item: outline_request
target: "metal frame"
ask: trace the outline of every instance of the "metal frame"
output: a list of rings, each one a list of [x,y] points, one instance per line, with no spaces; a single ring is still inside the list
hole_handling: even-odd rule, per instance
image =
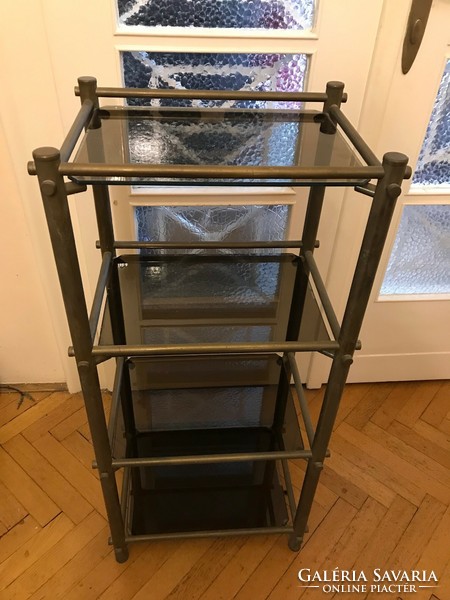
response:
[[[95,78],[83,77],[74,92],[81,97],[81,108],[60,149],[40,147],[33,152],[34,162],[28,163],[28,172],[38,178],[73,345],[69,352],[76,359],[95,451],[95,464],[99,472],[116,558],[120,563],[128,558],[127,542],[204,536],[288,532],[290,549],[299,550],[305,532],[315,492],[323,466],[343,389],[355,350],[359,347],[358,337],[402,180],[412,175],[404,154],[386,153],[381,163],[341,111],[340,106],[346,99],[342,82],[329,82],[324,93],[235,92],[98,88]],[[83,129],[100,127],[97,111],[101,97],[245,99],[321,102],[326,117],[321,126],[322,132],[333,136],[339,126],[367,164],[361,167],[256,167],[172,165],[116,165],[96,163],[76,164],[69,162]],[[162,346],[127,346],[117,273],[111,266],[117,248],[191,248],[299,248],[299,257],[286,340],[282,342],[244,344],[206,344]],[[292,375],[308,443],[308,448],[294,451],[281,447],[268,452],[155,458],[137,457],[136,432],[129,374],[125,364],[128,356],[159,356],[209,354],[241,354],[262,352],[283,353],[284,368],[280,377],[273,429],[282,443],[282,429]],[[239,179],[297,178],[312,182],[308,201],[302,239],[290,242],[251,241],[235,244],[210,244],[143,243],[115,240],[107,184],[93,184],[93,188],[102,264],[90,316],[87,311],[67,197],[85,190],[86,186],[64,181],[64,176],[84,176],[153,176],[166,177]],[[140,484],[132,467],[148,465],[235,462],[246,460],[269,460],[275,469],[275,459],[281,463],[292,523],[284,527],[174,533],[151,535],[130,535],[128,529],[130,499],[128,486]],[[378,180],[375,185],[358,185],[356,190],[373,198],[372,204],[341,327],[340,326],[313,257],[326,185],[324,179],[345,180],[351,178]],[[332,359],[330,374],[317,426],[314,430],[295,361],[296,351],[318,351]],[[335,340],[321,343],[297,341],[308,282],[311,275]],[[112,357],[118,358],[110,424],[106,423],[97,371],[97,363]],[[108,298],[114,345],[93,345],[105,292]],[[299,502],[295,504],[287,458],[302,458],[308,462]],[[127,449],[125,458],[113,458],[112,444],[120,407],[125,425]],[[120,502],[114,471],[125,466],[122,498]]]

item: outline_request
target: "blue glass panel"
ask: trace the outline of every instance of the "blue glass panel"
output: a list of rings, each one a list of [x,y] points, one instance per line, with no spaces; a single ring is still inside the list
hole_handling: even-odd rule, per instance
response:
[[[450,205],[409,205],[404,208],[399,228],[381,290],[381,294],[427,294],[450,293]]]
[[[118,0],[119,23],[124,26],[168,27],[217,28],[240,29],[287,29],[300,30],[309,29],[313,26],[315,4],[314,0]]]
[[[450,58],[447,62],[432,112],[427,130],[413,178],[412,185],[437,185],[450,186]]]
[[[172,88],[183,89],[248,90],[265,91],[304,91],[309,56],[305,54],[268,54],[188,53],[171,53],[136,51],[121,52],[124,82],[127,87],[162,89]],[[130,99],[129,105],[182,106],[218,106],[243,108],[250,107],[264,108],[267,103],[258,102],[167,100]],[[292,103],[272,103],[277,108],[299,108]]]

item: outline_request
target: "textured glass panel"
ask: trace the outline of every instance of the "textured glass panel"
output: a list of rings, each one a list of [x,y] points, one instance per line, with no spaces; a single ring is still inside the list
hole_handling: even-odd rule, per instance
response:
[[[192,164],[216,165],[220,164],[250,166],[262,164],[266,160],[269,165],[292,166],[295,160],[296,142],[300,128],[298,122],[267,122],[255,115],[251,117],[247,119],[233,120],[224,120],[218,127],[216,122],[201,121],[187,125],[182,119],[171,118],[163,124],[155,120],[147,120],[129,121],[129,146],[131,163]]]
[[[142,333],[142,343],[159,345],[166,344],[172,345],[177,344],[213,343],[219,341],[227,343],[266,342],[272,340],[272,327],[266,326],[234,326],[230,325],[224,326],[211,325],[207,326],[186,326],[178,323],[176,326],[154,327],[144,327]]]
[[[259,206],[143,206],[135,207],[135,221],[138,241],[147,242],[162,241],[181,242],[239,242],[253,240],[265,240],[280,241],[286,239],[289,209],[287,205],[263,205]],[[194,250],[190,252],[198,253],[202,250]]]
[[[118,0],[119,23],[128,27],[139,26],[156,27],[198,27],[242,29],[242,28],[259,29],[287,29],[302,30],[312,28],[314,16],[314,0]]]
[[[270,310],[277,298],[281,268],[280,263],[270,257],[266,260],[235,259],[225,260],[211,256],[201,261],[189,260],[188,256],[170,257],[166,260],[154,259],[148,267],[145,261],[141,265],[141,296],[142,310],[144,318],[163,317],[171,311],[178,311],[186,314],[190,307],[198,319],[202,315],[206,318],[212,314],[220,316],[220,312],[226,309],[237,315],[245,315],[249,309],[257,309]]]
[[[437,185],[450,186],[450,59],[448,59],[446,66],[435,102],[432,112],[427,130],[413,178],[412,185]]]
[[[381,290],[381,294],[423,294],[450,293],[450,205],[409,205],[404,207],[399,229],[397,235]]]
[[[304,54],[247,54],[155,52],[137,51],[121,52],[122,59],[124,82],[127,87],[156,88],[236,90],[279,91],[303,91],[308,63],[308,56]],[[259,102],[211,101],[129,99],[128,104],[133,105],[178,106],[190,106],[263,107],[266,103]],[[284,107],[283,103],[273,103],[277,107]],[[288,108],[299,107],[290,102]]]

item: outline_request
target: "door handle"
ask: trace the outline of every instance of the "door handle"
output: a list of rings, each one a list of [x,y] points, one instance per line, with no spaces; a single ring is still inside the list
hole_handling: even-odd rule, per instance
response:
[[[412,0],[411,10],[410,11],[403,45],[402,62],[402,70],[403,74],[408,73],[415,59],[421,44],[424,34],[432,4],[432,0]]]

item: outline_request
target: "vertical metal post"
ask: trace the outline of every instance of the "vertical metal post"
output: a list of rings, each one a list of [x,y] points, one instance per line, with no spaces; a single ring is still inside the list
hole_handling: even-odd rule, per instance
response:
[[[305,299],[307,291],[309,271],[306,262],[302,259],[306,251],[314,252],[316,239],[320,221],[326,185],[314,185],[310,189],[302,236],[302,246],[300,254],[300,259],[297,269],[289,320],[287,335],[287,341],[297,340],[303,313]],[[344,82],[333,81],[326,84],[327,99],[324,104],[323,111],[329,116],[330,107],[334,105],[340,107],[344,89]],[[331,147],[328,143],[325,151],[319,137],[317,152],[318,164],[326,164],[329,159],[323,152],[330,152]],[[330,121],[326,120],[321,125],[320,132],[331,135],[337,132]]]
[[[100,474],[100,478],[117,561],[124,562],[128,557],[128,550],[125,543],[125,534],[114,472],[112,466],[112,460],[96,364],[91,352],[92,346],[88,314],[84,297],[83,288],[64,180],[58,171],[60,160],[59,150],[49,147],[35,149],[33,154],[54,255],[75,355],[97,462]]]
[[[117,255],[114,248],[114,232],[108,186],[104,184],[92,185],[101,253],[110,252],[113,256]],[[119,279],[116,267],[113,263],[107,289],[107,293],[113,339],[114,343],[119,345],[126,344],[126,338]],[[127,456],[130,450],[133,456],[137,456],[136,443],[136,427],[131,392],[131,385],[128,367],[125,367],[121,381],[121,403],[126,432],[127,446]],[[81,103],[86,99],[91,100],[96,108],[100,106],[96,95],[97,81],[95,77],[80,77],[78,80]],[[104,151],[101,145],[94,148],[87,148],[92,161],[104,161]],[[93,128],[100,128],[102,122],[98,119],[89,126]]]
[[[90,123],[88,123],[86,127],[95,129],[101,127],[101,122],[98,116],[97,112],[99,108],[99,102],[98,98],[96,94],[97,84],[96,78],[89,76],[82,77],[78,77],[78,81],[80,93],[80,97],[81,105],[87,98],[93,102],[94,109],[93,116]]]
[[[324,103],[323,112],[328,118],[322,124],[320,130],[322,133],[333,134],[335,133],[337,124],[331,116],[330,111],[331,106],[335,105],[339,107],[341,106],[344,87],[344,83],[339,81],[331,81],[327,83],[326,88],[327,99]]]
[[[309,461],[299,503],[294,521],[294,532],[289,541],[290,548],[298,551],[303,537],[337,413],[340,400],[354,353],[357,341],[388,231],[397,198],[401,192],[400,186],[404,176],[408,159],[405,155],[392,152],[383,156],[384,178],[378,181],[350,291],[342,324],[339,341],[340,346],[334,357],[320,416],[312,447],[312,457]]]

